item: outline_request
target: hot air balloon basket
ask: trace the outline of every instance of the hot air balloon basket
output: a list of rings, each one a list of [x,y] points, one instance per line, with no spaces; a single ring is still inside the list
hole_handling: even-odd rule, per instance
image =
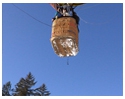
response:
[[[52,25],[52,33],[51,38],[50,40],[53,48],[56,54],[61,57],[76,56],[78,52],[78,28],[76,22],[76,20],[74,18],[70,17],[61,17],[63,18],[59,18],[54,21]]]

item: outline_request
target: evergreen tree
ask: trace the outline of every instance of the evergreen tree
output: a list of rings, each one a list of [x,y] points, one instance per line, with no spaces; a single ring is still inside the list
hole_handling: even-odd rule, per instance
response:
[[[11,84],[12,83],[8,82],[4,85],[3,84],[2,91],[2,96],[12,96],[10,94],[11,88]]]
[[[10,83],[9,81],[7,84],[3,85],[2,94],[4,96],[10,96],[9,90],[10,91],[11,90],[12,92],[12,96],[49,96],[50,94],[50,93],[48,90],[47,92],[46,85],[44,84],[41,86],[35,89],[32,89],[32,85],[33,86],[36,84],[35,79],[31,73],[31,72],[25,77],[27,78],[21,78],[19,82],[15,85],[15,89],[11,89],[11,84]]]
[[[30,88],[36,84],[35,79],[30,72],[25,79],[23,78],[22,77],[18,83],[17,83],[15,87],[16,87],[16,88],[13,94],[15,96],[30,96],[31,94],[32,89]]]
[[[38,88],[35,89],[35,95],[44,96],[49,96],[50,94],[48,90],[47,92],[46,85],[44,84]]]

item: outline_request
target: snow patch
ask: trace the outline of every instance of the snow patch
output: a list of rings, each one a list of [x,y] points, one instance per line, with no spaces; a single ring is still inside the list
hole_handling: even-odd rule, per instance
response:
[[[78,52],[78,47],[74,40],[71,38],[67,38],[63,39],[65,38],[61,38],[57,40],[59,41],[58,42],[57,44],[56,40],[57,39],[53,40],[53,45],[54,49],[56,49],[55,53],[56,52],[60,57],[68,56],[66,57],[71,56],[76,56]],[[65,55],[62,55],[64,54],[60,52],[63,50],[65,53]],[[60,48],[58,47],[63,46]],[[61,49],[62,47],[63,49]],[[59,44],[59,45],[58,46],[58,44]]]

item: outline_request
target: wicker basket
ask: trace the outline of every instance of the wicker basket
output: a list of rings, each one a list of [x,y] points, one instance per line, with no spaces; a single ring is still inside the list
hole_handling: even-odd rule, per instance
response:
[[[60,17],[62,18],[55,19],[52,25],[52,29],[51,42],[54,50],[56,54],[60,56],[61,57],[75,56],[78,52],[78,28],[76,22],[76,20],[74,18],[70,17]]]

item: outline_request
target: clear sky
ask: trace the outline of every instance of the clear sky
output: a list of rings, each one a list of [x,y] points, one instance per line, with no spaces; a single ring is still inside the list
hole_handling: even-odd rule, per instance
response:
[[[47,88],[51,93],[51,96],[119,96],[123,95],[123,4],[121,3],[88,3],[82,6],[77,7],[75,10],[81,19],[79,27],[80,31],[79,36],[79,53],[74,57],[69,57],[69,65],[67,65],[67,58],[61,58],[57,56],[54,52],[50,42],[51,32],[51,27],[50,27],[35,20],[29,16],[25,13],[21,11],[11,4],[7,4],[3,3],[2,6],[2,85],[11,80],[12,87],[19,81],[21,77],[25,77],[30,71],[36,79],[37,83],[35,87],[38,87],[44,83],[46,84]],[[51,19],[55,14],[56,11],[47,3],[40,3],[32,4],[14,4],[35,18],[49,25],[52,25]]]

